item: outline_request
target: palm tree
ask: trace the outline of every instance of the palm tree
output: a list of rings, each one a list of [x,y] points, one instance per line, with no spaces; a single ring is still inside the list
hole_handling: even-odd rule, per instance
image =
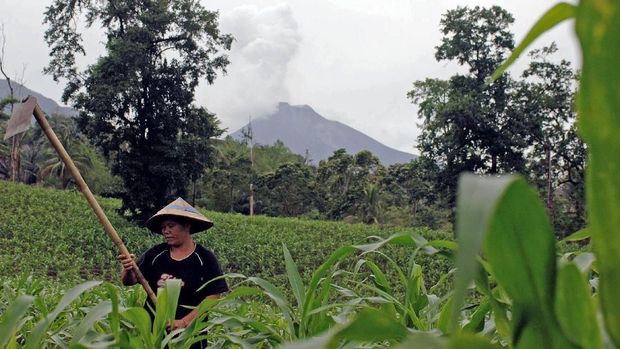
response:
[[[378,184],[370,182],[371,183],[367,183],[363,190],[364,194],[364,201],[362,206],[363,216],[364,222],[368,224],[378,224],[378,218],[380,214],[381,205],[380,200],[380,193]]]
[[[59,117],[55,117],[50,120],[54,124],[53,127],[58,138],[82,175],[88,174],[95,165],[88,152],[86,141],[78,131],[75,123],[71,120]],[[40,173],[42,179],[54,176],[61,180],[61,188],[66,189],[71,181],[70,171],[66,166],[55,149],[48,145],[43,152],[43,158]]]

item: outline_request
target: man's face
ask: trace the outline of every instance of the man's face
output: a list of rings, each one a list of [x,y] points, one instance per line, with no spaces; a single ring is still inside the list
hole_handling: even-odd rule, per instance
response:
[[[167,244],[171,246],[180,246],[185,240],[190,238],[190,224],[182,224],[174,220],[170,219],[166,219],[161,222],[161,232]]]

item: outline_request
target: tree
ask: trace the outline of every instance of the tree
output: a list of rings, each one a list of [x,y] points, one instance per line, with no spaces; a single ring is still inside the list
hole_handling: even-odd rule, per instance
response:
[[[207,170],[204,180],[204,185],[207,191],[201,200],[205,203],[207,207],[215,210],[233,212],[237,211],[245,204],[245,200],[250,182],[253,176],[251,163],[246,145],[236,141],[229,136],[217,143],[214,160],[214,165]]]
[[[94,165],[92,160],[88,151],[88,144],[83,134],[78,131],[77,126],[73,120],[56,115],[50,119],[50,124],[59,140],[82,175],[85,176],[89,174]],[[50,143],[46,142],[40,166],[40,171],[39,175],[41,179],[45,179],[51,176],[56,177],[60,180],[60,188],[65,190],[74,179],[66,165],[56,150],[52,147]],[[44,137],[41,133],[39,137]]]
[[[526,114],[533,118],[536,126],[531,133],[533,141],[527,155],[529,177],[539,188],[544,197],[549,214],[556,223],[556,228],[565,233],[569,233],[581,227],[585,220],[583,206],[583,186],[585,163],[585,146],[576,134],[576,116],[574,104],[577,75],[569,62],[563,59],[557,62],[550,60],[558,47],[553,43],[549,46],[531,51],[529,55],[532,60],[525,71],[517,92],[517,98],[521,114]],[[556,201],[564,206],[564,212],[559,215],[566,217],[565,211],[571,211],[572,218],[564,224],[557,224],[561,220],[556,220]],[[555,194],[560,189],[560,195]]]
[[[410,224],[418,225],[419,212],[424,209],[437,210],[442,206],[441,200],[437,192],[438,178],[439,168],[436,163],[428,158],[421,156],[408,163],[391,165],[387,170],[385,175],[382,180],[382,185],[385,189],[387,199],[385,204],[400,207],[409,207]]]
[[[51,49],[51,61],[44,71],[57,80],[63,78],[69,80],[62,96],[65,102],[70,100],[80,112],[79,124],[105,155],[113,158],[112,171],[123,179],[127,194],[123,199],[123,208],[139,219],[143,219],[174,197],[185,195],[189,182],[197,178],[206,164],[210,148],[208,140],[221,134],[213,116],[205,109],[192,105],[197,84],[204,78],[211,84],[219,72],[224,72],[229,60],[220,51],[230,49],[232,36],[219,34],[218,25],[218,14],[207,10],[197,2],[189,0],[148,0],[137,3],[114,0],[101,1],[89,0],[67,2],[63,0],[56,0],[46,9],[44,22],[49,26],[44,36]],[[106,53],[81,73],[75,65],[75,53],[85,53],[80,36],[74,24],[82,14],[88,28],[99,23],[106,34]]]
[[[329,218],[336,219],[343,218],[348,215],[355,215],[362,218],[367,210],[367,195],[364,191],[368,184],[378,182],[384,170],[377,157],[368,151],[361,151],[354,155],[347,154],[345,149],[338,149],[326,160],[320,161],[317,173],[317,182],[321,184],[318,188],[320,199],[320,211],[326,214]]]
[[[257,196],[259,199],[259,208],[261,212],[273,216],[284,216],[295,217],[311,211],[315,206],[316,199],[315,176],[310,166],[299,163],[284,163],[276,171],[267,173],[258,177],[256,183]]]
[[[508,30],[514,18],[500,7],[482,8],[477,6],[473,8],[461,7],[449,11],[442,17],[440,25],[443,37],[435,55],[438,61],[453,60],[468,68],[468,74],[458,74],[447,80],[429,79],[415,82],[408,96],[419,108],[419,116],[422,120],[422,131],[418,141],[421,153],[439,164],[441,185],[439,189],[447,196],[450,203],[454,203],[457,175],[464,170],[491,174],[504,172],[523,171],[525,164],[522,151],[527,145],[529,123],[515,117],[510,98],[514,82],[506,74],[491,84],[487,84],[487,78],[514,47],[513,36]]]

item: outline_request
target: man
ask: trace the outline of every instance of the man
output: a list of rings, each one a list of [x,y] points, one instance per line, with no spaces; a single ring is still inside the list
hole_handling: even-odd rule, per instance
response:
[[[221,293],[228,291],[227,285],[224,279],[215,280],[199,290],[204,284],[222,275],[220,267],[215,255],[204,247],[194,242],[192,238],[192,234],[209,229],[213,224],[210,220],[182,199],[178,198],[147,220],[146,225],[152,232],[162,234],[166,242],[155,246],[145,252],[137,261],[138,267],[153,290],[164,286],[166,279],[180,279],[182,285],[174,323],[169,326],[170,330],[187,327],[197,314],[197,309],[189,309],[185,306],[197,307],[204,299],[209,298],[213,299],[218,298]],[[118,258],[123,265],[121,280],[124,285],[135,285],[137,281],[133,268],[132,259],[120,255]],[[147,300],[153,309],[155,306]],[[206,342],[201,344],[206,347]]]

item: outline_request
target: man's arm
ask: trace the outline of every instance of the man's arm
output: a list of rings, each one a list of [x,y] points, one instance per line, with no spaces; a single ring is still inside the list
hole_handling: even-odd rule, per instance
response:
[[[138,282],[136,276],[134,272],[134,263],[135,255],[130,255],[131,259],[122,254],[117,257],[122,264],[123,268],[121,272],[121,280],[124,286],[129,286],[134,285]]]

